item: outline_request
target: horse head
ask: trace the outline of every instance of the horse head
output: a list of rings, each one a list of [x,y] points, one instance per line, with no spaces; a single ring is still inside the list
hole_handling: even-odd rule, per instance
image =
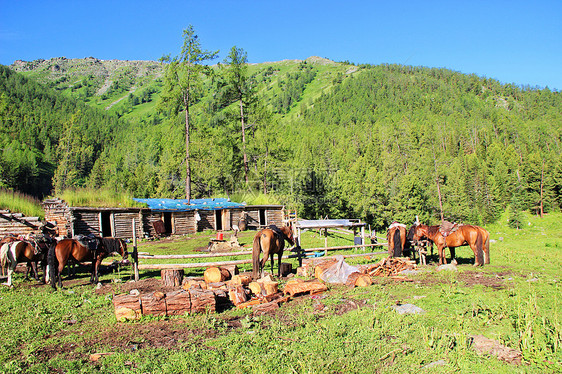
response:
[[[286,240],[292,245],[296,244],[295,243],[292,227],[293,226],[283,226],[281,229],[281,230],[285,236],[285,240]]]
[[[418,241],[423,238],[427,237],[428,233],[427,226],[425,225],[419,224],[415,224],[410,228],[409,235],[412,233],[412,240],[414,241]]]

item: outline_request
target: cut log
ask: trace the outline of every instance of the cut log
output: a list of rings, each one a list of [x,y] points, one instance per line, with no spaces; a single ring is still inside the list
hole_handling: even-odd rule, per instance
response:
[[[283,291],[285,295],[293,296],[297,294],[309,293],[313,294],[314,293],[322,292],[327,290],[327,286],[324,283],[317,280],[308,281],[297,283],[297,282],[286,285]]]
[[[162,270],[161,271],[161,278],[164,286],[171,287],[180,287],[182,284],[183,279],[184,275],[184,270],[182,269],[164,269]]]
[[[243,287],[241,285],[236,287],[229,289],[229,298],[232,303],[237,306],[238,305],[247,301],[247,295]]]
[[[141,295],[140,298],[142,310],[142,314],[145,315],[166,316],[166,305],[165,294],[159,291],[155,291],[150,293]]]
[[[239,270],[237,266],[237,265],[233,264],[235,265],[224,265],[220,267],[227,270],[230,274],[230,278],[229,279],[233,277],[235,275],[239,274]]]
[[[347,286],[355,287],[355,283],[358,278],[363,274],[359,272],[354,272],[349,275],[347,280],[346,283]]]
[[[227,288],[227,283],[223,282],[218,282],[214,283],[207,283],[207,289],[211,290],[218,289],[222,289],[226,290]]]
[[[358,287],[365,287],[369,286],[373,284],[373,282],[370,276],[363,274],[362,274],[356,279],[355,283],[355,286]]]
[[[243,303],[236,305],[237,309],[243,309],[252,306],[260,304],[264,303],[263,302],[263,300],[259,298],[255,297],[257,298],[252,298],[252,299]]]
[[[207,284],[204,280],[190,279],[184,279],[183,283],[182,284],[182,288],[186,290],[190,290],[191,288],[206,289],[207,289]]]
[[[142,311],[139,296],[135,296],[127,294],[122,295],[115,295],[113,298],[113,302],[115,310],[116,319],[121,322],[127,320],[136,320],[140,319],[142,315]]]
[[[302,266],[297,268],[297,270],[296,275],[299,276],[303,277],[308,278],[312,277],[314,274],[314,268],[308,263],[303,263],[303,265]]]
[[[242,274],[238,274],[233,276],[230,282],[234,285],[239,285],[248,286],[252,281],[252,277],[249,275]]]
[[[280,268],[280,270],[281,276],[285,277],[286,276],[292,272],[292,264],[290,263],[281,263]]]
[[[251,282],[248,286],[253,294],[256,295],[262,295],[263,291],[263,284],[259,282],[254,282]]]
[[[228,280],[232,277],[231,276],[230,272],[226,269],[221,267],[214,267],[214,266],[206,269],[204,273],[204,278],[205,282],[210,283],[223,282]]]
[[[166,294],[165,300],[166,302],[166,311],[167,315],[180,315],[191,312],[191,298],[190,293],[184,290],[178,290]]]
[[[320,280],[321,279],[321,275],[329,268],[333,265],[336,264],[336,260],[326,260],[324,261],[319,263],[315,266],[315,270],[314,272],[315,278]]]
[[[265,296],[274,294],[278,292],[278,282],[271,281],[267,281],[262,283],[263,287],[264,292],[265,290]]]
[[[212,312],[216,312],[216,297],[213,291],[200,290],[196,289],[190,289],[191,303],[191,313],[202,313],[207,311]]]
[[[270,302],[256,305],[255,304],[252,308],[253,310],[253,314],[256,316],[264,315],[274,313],[278,308],[279,310],[279,304],[275,301]]]

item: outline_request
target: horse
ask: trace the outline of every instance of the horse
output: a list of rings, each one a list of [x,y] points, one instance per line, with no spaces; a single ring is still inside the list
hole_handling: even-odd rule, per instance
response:
[[[404,251],[406,243],[407,234],[406,225],[401,224],[397,222],[393,222],[389,227],[387,233],[388,249],[388,253],[390,257],[401,257],[404,255]]]
[[[68,261],[83,262],[91,261],[91,273],[90,282],[94,284],[98,283],[99,279],[98,275],[99,267],[103,259],[111,254],[116,252],[120,254],[125,261],[128,255],[126,243],[123,239],[115,238],[103,238],[95,237],[95,248],[91,248],[76,239],[64,239],[58,242],[56,246],[49,250],[48,257],[49,271],[49,275],[51,286],[56,289],[57,285],[62,288],[62,279],[61,274]]]
[[[469,245],[475,256],[475,261],[474,266],[482,266],[484,263],[489,264],[489,233],[484,229],[480,227],[472,225],[462,225],[458,226],[457,230],[452,232],[445,237],[439,230],[440,226],[429,226],[421,224],[415,224],[413,239],[416,241],[426,237],[437,245],[439,256],[439,265],[447,263],[444,252],[445,247],[450,248],[452,260],[455,256],[455,248],[464,245]]]
[[[32,270],[34,278],[38,281],[45,283],[46,265],[46,259],[49,247],[48,244],[44,243],[32,242],[24,240],[12,240],[4,242],[0,249],[0,260],[3,268],[8,268],[8,279],[5,285],[12,286],[12,275],[16,267],[19,262],[27,262],[26,280],[27,278],[28,280],[30,268]],[[37,263],[41,261],[43,269],[43,277],[40,281],[37,269]]]
[[[271,271],[273,274],[274,262],[274,254],[278,254],[278,276],[281,276],[281,261],[286,239],[292,246],[295,245],[292,228],[291,226],[284,226],[279,228],[271,224],[269,227],[261,230],[255,234],[253,242],[252,261],[253,278],[257,279],[259,274],[261,273],[269,256],[271,260]],[[260,262],[260,252],[263,252],[263,258]]]

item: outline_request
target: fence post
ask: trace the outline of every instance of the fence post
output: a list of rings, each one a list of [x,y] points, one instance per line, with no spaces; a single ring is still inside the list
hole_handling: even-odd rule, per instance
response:
[[[138,256],[137,244],[136,225],[136,221],[133,217],[132,223],[133,241],[133,252],[132,256],[133,260],[134,280],[139,282],[139,277]]]

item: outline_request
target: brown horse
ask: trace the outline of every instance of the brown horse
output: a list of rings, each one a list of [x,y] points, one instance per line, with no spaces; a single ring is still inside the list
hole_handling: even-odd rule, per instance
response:
[[[404,250],[406,242],[407,233],[406,226],[397,222],[393,222],[389,227],[387,233],[388,249],[388,253],[390,257],[402,257],[404,254]]]
[[[281,276],[281,261],[286,239],[291,245],[294,245],[294,240],[292,228],[291,226],[284,226],[279,228],[271,224],[269,227],[261,230],[254,236],[252,256],[253,279],[257,279],[259,275],[262,271],[269,256],[271,259],[271,271],[273,274],[274,260],[274,254],[278,254],[278,276]],[[260,262],[259,256],[262,251],[264,252],[263,258]]]
[[[45,282],[46,259],[48,250],[49,247],[43,242],[41,246],[39,243],[22,240],[11,241],[5,241],[0,248],[0,258],[2,267],[8,269],[8,279],[6,285],[11,286],[12,284],[12,275],[18,263],[23,262],[27,262],[26,280],[28,278],[30,269],[32,270],[34,278],[38,281],[40,281],[37,269],[37,264],[40,260],[44,269],[42,281]]]
[[[439,255],[439,265],[447,264],[443,248],[448,247],[451,251],[451,257],[455,258],[455,248],[460,246],[467,245],[473,250],[475,257],[475,261],[474,266],[482,266],[484,263],[489,264],[489,233],[484,229],[480,227],[472,225],[460,225],[457,230],[444,237],[439,228],[441,226],[430,226],[418,224],[414,226],[414,233],[413,240],[419,240],[423,238],[427,238],[435,243],[438,249]]]
[[[51,286],[56,289],[57,283],[62,289],[62,279],[61,274],[65,266],[70,259],[76,262],[91,262],[91,274],[90,283],[98,283],[98,272],[100,264],[104,258],[115,252],[119,253],[125,261],[128,255],[126,244],[124,240],[116,238],[103,238],[95,237],[96,244],[95,249],[91,249],[75,239],[64,239],[58,242],[56,246],[50,250],[48,254],[49,274]]]

